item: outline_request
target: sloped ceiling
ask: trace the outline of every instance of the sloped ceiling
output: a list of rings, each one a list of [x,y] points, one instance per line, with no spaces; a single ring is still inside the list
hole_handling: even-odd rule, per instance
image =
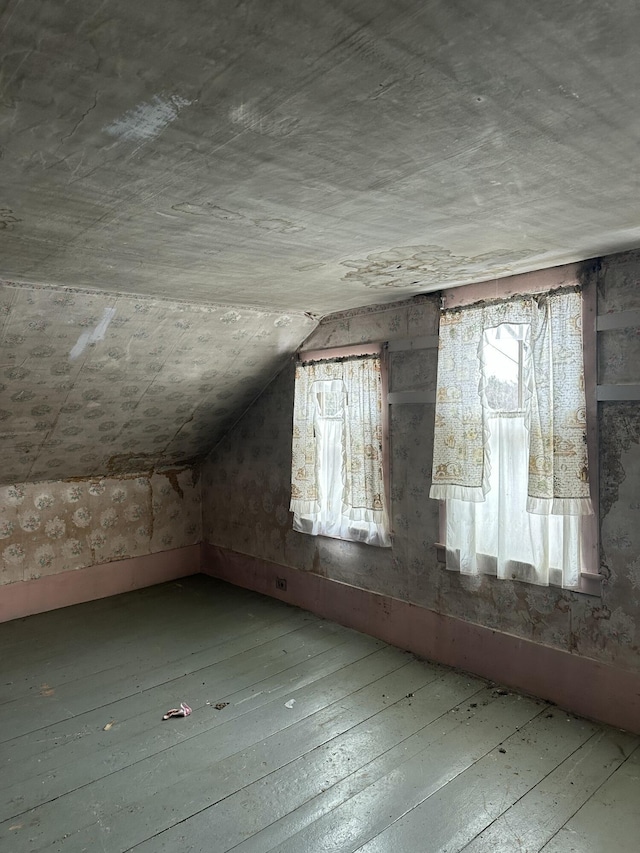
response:
[[[282,359],[314,326],[304,312],[319,315],[459,284],[559,264],[640,245],[636,163],[640,115],[640,8],[634,0],[487,0],[481,3],[433,0],[158,0],[154,3],[119,0],[8,0],[0,5],[0,171],[0,277],[21,287],[6,286],[1,402],[3,438],[14,450],[2,478],[80,475],[140,458],[171,461],[202,452],[230,423]],[[100,417],[67,409],[90,391],[99,392]],[[70,355],[82,335],[96,329],[111,316],[104,338],[91,341],[78,357]],[[238,313],[244,325],[218,323],[225,312]],[[30,327],[45,302],[46,329]],[[29,392],[29,415],[13,396]],[[124,401],[122,387],[146,388]],[[178,413],[166,394],[182,393]],[[135,304],[149,306],[149,315],[136,314]],[[211,345],[198,341],[215,327]],[[73,305],[54,302],[66,292]],[[188,314],[190,329],[175,325]],[[118,361],[108,349],[128,353]],[[163,357],[148,354],[161,345]],[[274,326],[283,315],[290,325]]]
[[[316,324],[304,315],[173,302],[149,297],[113,296],[109,294],[0,285],[0,483],[126,473],[169,466],[203,457],[282,365],[283,361]]]

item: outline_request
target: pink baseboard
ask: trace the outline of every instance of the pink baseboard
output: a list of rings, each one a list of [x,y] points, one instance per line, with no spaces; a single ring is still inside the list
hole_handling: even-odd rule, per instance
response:
[[[34,580],[13,583],[0,586],[0,622],[121,593],[198,573],[200,569],[200,545],[184,547],[47,576]]]
[[[640,734],[640,674],[622,670],[600,662],[529,641],[435,612],[411,603],[211,545],[202,544],[202,571],[212,576],[282,600],[344,625],[374,636],[433,661],[459,668],[553,702],[574,713]],[[286,579],[287,590],[283,592],[276,589],[275,577]]]

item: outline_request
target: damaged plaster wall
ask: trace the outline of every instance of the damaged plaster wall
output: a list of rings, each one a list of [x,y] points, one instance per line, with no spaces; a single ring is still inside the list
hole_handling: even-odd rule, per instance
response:
[[[200,482],[193,469],[184,468],[159,473],[113,478],[80,479],[17,484],[0,488],[0,584],[34,580],[45,576],[200,543],[201,536]]]
[[[230,434],[225,437],[203,467],[203,509],[204,539],[209,543],[409,601],[438,612],[640,673],[640,487],[640,402],[600,403],[600,494],[602,598],[485,577],[476,579],[449,572],[437,562],[434,544],[438,539],[438,503],[428,498],[431,472],[434,403],[392,405],[390,423],[393,548],[384,549],[295,533],[288,510],[294,373],[292,363],[285,368]],[[434,296],[389,306],[335,315],[321,323],[305,345],[311,348],[436,334],[438,303]],[[605,258],[598,275],[599,313],[639,307],[640,254],[628,253]],[[435,389],[437,353],[435,349],[390,353],[390,390]],[[630,381],[640,382],[636,352],[638,334],[626,332],[624,348],[601,340],[600,375],[616,370]]]

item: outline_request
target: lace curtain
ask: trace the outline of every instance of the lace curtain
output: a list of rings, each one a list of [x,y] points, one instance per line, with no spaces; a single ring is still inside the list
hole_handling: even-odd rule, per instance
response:
[[[580,579],[581,518],[593,512],[589,494],[582,342],[582,305],[580,293],[566,291],[443,312],[441,318],[432,487],[430,497],[447,501],[447,567],[473,574],[485,572],[542,584],[556,581],[567,587],[577,586]],[[497,413],[487,397],[490,387],[487,363],[490,330],[503,333],[521,342],[519,372],[521,399],[513,411]]]
[[[372,356],[341,360],[312,362],[298,365],[296,369],[292,452],[292,494],[290,508],[294,515],[294,529],[315,535],[326,535],[384,546],[390,545],[384,490],[382,463],[382,425],[380,357]]]

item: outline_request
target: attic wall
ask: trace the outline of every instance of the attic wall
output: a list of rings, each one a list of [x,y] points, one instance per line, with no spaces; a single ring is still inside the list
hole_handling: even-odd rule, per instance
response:
[[[422,468],[428,464],[430,442],[417,440],[422,425],[430,432],[428,410],[419,406],[403,407],[410,419],[397,421],[392,411],[393,479],[394,510],[403,532],[396,540],[395,549],[381,549],[324,537],[310,537],[293,531],[289,510],[294,374],[294,365],[291,361],[209,458],[203,468],[203,530],[205,540],[235,551],[320,574],[327,577],[412,600],[417,596],[422,575],[414,559],[414,570],[407,571],[407,549],[423,554],[423,541],[437,541],[437,507],[425,498],[415,503],[411,528],[405,521],[405,490],[398,492],[397,479],[406,480],[406,489],[416,494],[426,488]],[[305,345],[311,348],[407,338],[424,334],[434,334],[437,328],[437,299],[429,297],[385,308],[365,309],[354,316],[349,313],[337,315],[331,323],[321,323]],[[413,458],[411,462],[404,444],[411,443]],[[423,365],[413,366],[422,375]]]
[[[600,444],[601,563],[605,578],[601,598],[485,577],[476,579],[449,572],[437,562],[434,544],[438,539],[438,504],[428,498],[431,471],[434,403],[392,405],[391,410],[391,505],[394,540],[391,550],[294,533],[288,509],[294,373],[292,363],[286,367],[240,422],[236,430],[222,441],[203,468],[203,520],[205,541],[220,547],[371,590],[423,606],[429,610],[579,656],[613,664],[618,668],[639,674],[640,606],[640,402],[604,403],[599,405]],[[311,348],[434,334],[437,327],[437,299],[427,297],[419,306],[411,301],[385,310],[375,309],[338,316],[320,324],[305,346]],[[599,312],[639,307],[640,258],[636,252],[605,258],[598,276]],[[411,387],[435,390],[437,350],[390,353],[390,391]],[[600,351],[600,374],[639,382],[636,331],[604,334]]]
[[[16,484],[0,488],[0,584],[12,584],[122,560],[198,544],[201,540],[200,482],[192,468],[183,468],[162,473],[133,475],[128,477],[83,479]]]
[[[75,477],[115,476],[180,464],[204,456],[276,373],[289,355],[313,328],[316,322],[303,314],[289,314],[243,307],[196,304],[175,300],[0,282],[0,485]]]

